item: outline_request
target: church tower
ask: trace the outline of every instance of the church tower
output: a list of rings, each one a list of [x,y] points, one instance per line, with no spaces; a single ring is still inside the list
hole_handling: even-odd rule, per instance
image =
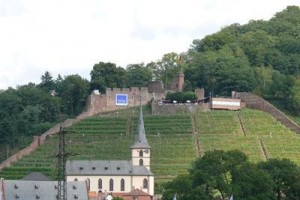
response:
[[[135,141],[133,145],[131,147],[132,156],[132,160],[133,166],[145,166],[149,171],[150,169],[150,152],[151,148],[147,141],[146,135],[145,133],[144,122],[143,118],[142,105],[140,105],[140,109],[138,123],[137,132],[135,137]]]

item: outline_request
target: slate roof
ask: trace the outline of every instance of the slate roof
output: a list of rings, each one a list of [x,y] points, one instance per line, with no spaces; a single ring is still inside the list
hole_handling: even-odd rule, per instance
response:
[[[37,199],[44,200],[57,200],[56,196],[57,194],[57,187],[58,181],[37,181],[15,180],[4,180],[5,199],[10,200],[14,199],[23,200],[33,200]],[[78,199],[83,200],[88,200],[88,195],[86,186],[86,182],[67,182],[67,200],[74,200]]]
[[[121,160],[111,160],[113,161],[107,160],[70,160],[72,161],[67,161],[66,166],[66,175],[70,176],[71,175],[105,175],[109,176],[118,175],[124,175],[129,176],[127,175],[143,176],[147,175],[148,176],[153,176],[153,173],[144,166],[133,166],[131,161]]]
[[[137,132],[135,138],[135,143],[130,147],[133,149],[138,148],[145,149],[149,149],[151,148],[147,141],[146,135],[145,133],[144,122],[143,117],[142,106],[140,106],[140,110],[139,114],[138,125]]]
[[[50,178],[45,175],[45,174],[38,172],[32,172],[26,175],[26,176],[21,179],[21,180],[25,180],[38,181],[50,181]]]

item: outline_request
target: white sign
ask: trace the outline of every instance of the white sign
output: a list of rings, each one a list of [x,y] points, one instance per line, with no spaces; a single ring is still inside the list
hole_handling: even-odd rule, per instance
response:
[[[240,106],[240,102],[228,101],[213,101],[212,103],[213,105],[224,106],[238,106],[239,107]]]

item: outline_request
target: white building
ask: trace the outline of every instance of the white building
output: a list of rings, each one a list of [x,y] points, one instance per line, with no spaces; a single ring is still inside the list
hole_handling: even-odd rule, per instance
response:
[[[95,193],[104,196],[107,194],[111,194],[114,196],[123,196],[136,189],[141,190],[141,193],[150,195],[148,197],[138,198],[141,199],[151,199],[154,194],[154,175],[150,170],[151,148],[148,143],[146,137],[143,118],[142,108],[141,106],[139,116],[138,127],[134,143],[131,147],[131,151],[132,159],[128,161],[126,160],[76,160],[68,161],[66,165],[66,171],[67,181],[86,181],[87,183],[90,194]]]

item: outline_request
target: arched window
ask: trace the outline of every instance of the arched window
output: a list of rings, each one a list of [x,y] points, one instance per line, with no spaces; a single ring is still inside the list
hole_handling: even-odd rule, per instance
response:
[[[146,189],[148,188],[148,181],[145,177],[143,181],[143,188]]]
[[[76,182],[79,180],[76,178],[73,180]]]
[[[143,166],[143,159],[140,159],[139,161],[139,165],[142,166]]]
[[[98,189],[102,189],[102,179],[99,179],[98,182]]]
[[[121,182],[121,191],[125,191],[125,181],[122,177]]]
[[[143,157],[143,150],[140,150],[139,153],[139,157]]]
[[[90,179],[88,177],[86,180],[87,186],[87,190],[90,191]]]
[[[114,189],[114,184],[113,179],[110,179],[109,184],[109,191],[113,191]]]

